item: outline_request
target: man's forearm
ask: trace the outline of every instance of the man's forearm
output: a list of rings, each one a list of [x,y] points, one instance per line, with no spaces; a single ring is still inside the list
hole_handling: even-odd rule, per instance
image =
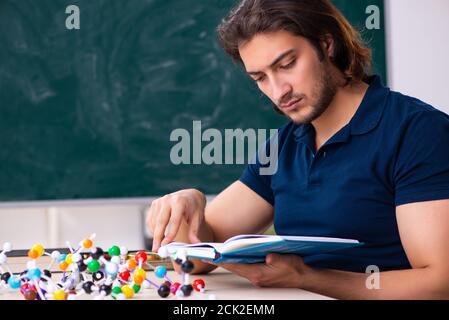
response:
[[[339,299],[427,299],[449,299],[449,293],[447,281],[444,277],[440,277],[437,272],[428,268],[415,269],[383,272],[377,274],[379,277],[379,287],[370,289],[367,283],[368,277],[373,277],[374,274],[366,273],[357,273],[323,269],[313,269],[304,276],[302,287],[300,288],[313,292]]]

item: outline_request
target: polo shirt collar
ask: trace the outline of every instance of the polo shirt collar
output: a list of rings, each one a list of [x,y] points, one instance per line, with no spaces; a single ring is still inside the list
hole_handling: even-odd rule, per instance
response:
[[[331,143],[344,142],[349,140],[350,135],[361,135],[369,132],[377,126],[382,116],[390,90],[382,84],[381,78],[377,75],[375,75],[368,78],[369,87],[358,109],[350,122],[332,137],[328,142]],[[313,125],[309,123],[309,124],[298,125],[294,132],[295,140],[299,142],[310,142],[315,135],[315,131]]]
[[[361,135],[369,132],[377,126],[382,116],[390,90],[382,84],[381,78],[377,75],[368,78],[369,87],[357,111],[350,122],[351,134],[354,135]]]

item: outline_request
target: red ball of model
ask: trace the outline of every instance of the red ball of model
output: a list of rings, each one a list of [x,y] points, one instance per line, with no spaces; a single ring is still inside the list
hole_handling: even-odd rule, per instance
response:
[[[142,263],[142,264],[146,262],[147,260],[147,255],[144,251],[140,251],[136,253],[135,257],[135,261],[138,263]]]
[[[125,281],[129,281],[128,280],[130,276],[130,272],[128,271],[122,271],[124,272],[120,272],[119,275],[120,278]]]
[[[205,288],[205,282],[201,279],[195,279],[192,285],[195,290],[196,291],[200,292],[201,291]]]
[[[27,282],[25,283],[23,283],[20,287],[20,291],[22,295],[25,295],[25,293],[31,290],[33,291],[37,291],[36,287],[34,286],[36,285],[31,285]]]

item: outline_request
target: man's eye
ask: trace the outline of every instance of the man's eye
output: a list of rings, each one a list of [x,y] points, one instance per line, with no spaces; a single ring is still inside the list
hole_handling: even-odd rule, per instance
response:
[[[295,64],[296,60],[292,60],[291,62],[285,65],[279,67],[282,69],[288,69],[292,68]]]
[[[265,80],[265,76],[262,76],[256,79],[253,80],[256,82],[261,82]]]

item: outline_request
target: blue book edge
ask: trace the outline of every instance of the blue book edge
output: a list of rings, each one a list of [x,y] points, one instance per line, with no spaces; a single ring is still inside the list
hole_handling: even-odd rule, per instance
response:
[[[289,254],[295,254],[301,256],[311,256],[319,254],[323,254],[337,251],[349,248],[359,247],[364,245],[364,242],[351,243],[345,242],[335,242],[305,241],[300,241],[301,244],[306,244],[335,245],[339,248],[333,248],[328,250],[324,250],[308,255],[302,255],[298,253],[292,252],[266,251],[259,253],[254,253],[254,251],[268,247],[273,247],[277,245],[281,245],[287,243],[296,243],[299,241],[285,240],[271,242],[260,244],[227,252],[221,253],[214,249],[216,256],[215,258],[202,257],[198,256],[189,256],[193,258],[212,261],[218,263],[226,263],[226,261],[233,261],[229,263],[256,263],[265,261],[265,256],[270,253]]]

